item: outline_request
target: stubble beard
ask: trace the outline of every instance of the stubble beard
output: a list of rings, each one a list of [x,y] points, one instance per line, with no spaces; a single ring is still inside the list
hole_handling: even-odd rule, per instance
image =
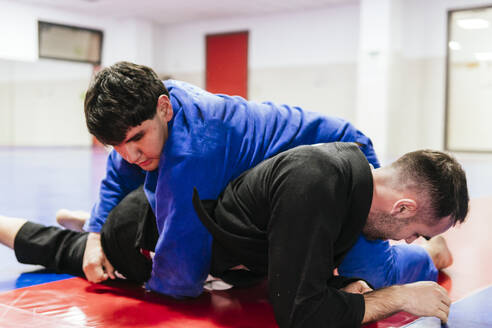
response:
[[[368,218],[362,232],[367,239],[372,240],[385,240],[390,239],[400,228],[398,224],[396,219],[390,214],[380,211],[376,211],[369,213]]]

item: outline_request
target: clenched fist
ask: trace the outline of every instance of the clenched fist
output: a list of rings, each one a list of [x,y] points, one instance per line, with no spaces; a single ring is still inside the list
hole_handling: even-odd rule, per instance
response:
[[[340,289],[342,290],[349,293],[359,294],[363,294],[372,291],[372,287],[371,289],[366,282],[362,280],[358,280],[358,281],[353,282],[342,288]]]
[[[102,249],[100,238],[100,234],[96,233],[89,233],[83,258],[83,270],[86,277],[90,282],[98,283],[107,280],[108,278],[115,279],[114,269],[113,267],[106,257]]]

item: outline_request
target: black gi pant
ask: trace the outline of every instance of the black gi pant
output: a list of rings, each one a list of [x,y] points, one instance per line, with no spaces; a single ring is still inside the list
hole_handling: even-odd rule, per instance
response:
[[[129,194],[111,211],[101,230],[101,244],[104,252],[109,261],[119,273],[123,274],[128,280],[140,283],[147,281],[150,277],[152,262],[148,257],[142,254],[141,250],[154,251],[158,236],[155,216],[150,206],[142,187],[140,187]],[[62,273],[66,273],[85,278],[82,266],[88,232],[79,232],[53,227],[49,227],[28,221],[21,228],[15,238],[14,249],[17,259],[20,263],[41,265],[51,270]]]

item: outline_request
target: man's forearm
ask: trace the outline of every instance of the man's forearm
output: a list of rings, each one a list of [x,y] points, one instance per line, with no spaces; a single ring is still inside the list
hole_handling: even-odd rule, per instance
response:
[[[364,294],[365,306],[365,312],[362,324],[374,321],[379,320],[389,316],[401,310],[403,306],[403,299],[401,296],[401,286],[394,285],[390,287],[374,291]]]
[[[423,281],[404,285],[396,285],[387,288],[364,294],[365,306],[365,311],[363,323],[381,319],[399,311],[405,311],[418,316],[437,316],[443,323],[447,322],[451,302],[446,290],[433,281]]]

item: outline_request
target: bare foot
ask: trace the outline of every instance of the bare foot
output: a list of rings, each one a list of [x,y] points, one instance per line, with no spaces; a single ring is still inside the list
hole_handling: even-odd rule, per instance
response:
[[[445,238],[441,236],[436,236],[427,242],[424,247],[431,257],[437,269],[440,270],[451,266],[453,262],[453,258],[451,253],[447,245]]]
[[[56,219],[57,223],[64,227],[64,228],[76,231],[83,231],[83,227],[86,221],[90,218],[90,213],[83,211],[72,211],[65,209],[60,209],[56,214]]]

